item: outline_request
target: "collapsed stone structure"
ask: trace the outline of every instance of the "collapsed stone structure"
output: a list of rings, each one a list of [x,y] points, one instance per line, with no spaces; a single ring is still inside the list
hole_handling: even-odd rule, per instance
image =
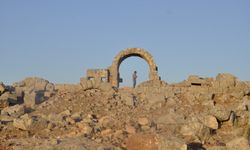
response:
[[[160,81],[160,78],[158,74],[158,68],[151,54],[145,50],[141,48],[127,48],[119,53],[114,59],[111,66],[106,69],[91,69],[87,70],[87,77],[81,79],[81,83],[83,82],[82,86],[83,85],[85,85],[85,83],[89,83],[89,86],[84,88],[88,89],[91,87],[98,87],[102,82],[108,83],[113,87],[119,87],[119,83],[122,82],[122,79],[120,78],[119,69],[120,66],[123,61],[128,58],[133,56],[142,58],[143,59],[148,63],[150,69],[149,72],[149,80],[152,81]],[[99,85],[95,86],[97,85],[93,85],[97,83]],[[92,81],[87,81],[87,80],[91,80]]]
[[[174,84],[168,84],[160,79],[157,72],[157,68],[151,55],[143,49],[135,48],[131,48],[120,52],[115,58],[111,66],[106,69],[89,69],[87,72],[87,77],[81,78],[80,84],[53,84],[46,80],[39,78],[27,78],[10,86],[0,83],[0,149],[26,149],[30,150],[39,149],[77,149],[90,150],[94,149],[101,150],[107,149],[114,150],[136,150],[140,149],[147,150],[193,150],[197,149],[202,150],[250,150],[250,82],[245,82],[241,81],[236,77],[227,73],[218,74],[215,78],[205,78],[194,75],[192,75],[182,82]],[[150,67],[149,80],[140,84],[135,88],[121,88],[118,90],[120,78],[119,75],[119,67],[123,60],[131,56],[136,56],[145,59],[148,63]]]

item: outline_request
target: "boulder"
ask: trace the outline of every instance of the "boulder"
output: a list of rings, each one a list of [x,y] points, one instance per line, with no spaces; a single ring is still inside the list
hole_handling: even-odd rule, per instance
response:
[[[13,126],[19,129],[25,130],[29,130],[32,125],[33,121],[33,119],[32,118],[27,115],[29,114],[27,114],[23,115],[20,119],[14,119]]]
[[[58,114],[52,113],[48,115],[46,119],[51,123],[52,123],[57,126],[62,127],[66,125],[67,125],[67,123],[65,119],[63,118],[66,117],[64,114]]]
[[[146,117],[142,117],[144,118],[139,118],[138,121],[139,125],[144,126],[149,125],[150,122],[149,121]]]
[[[17,86],[22,87],[29,87],[33,89],[31,90],[38,91],[45,91],[46,89],[46,87],[49,82],[46,80],[41,78],[35,77],[29,77],[25,79],[24,80],[19,82],[20,83],[16,83],[12,86],[19,87]]]
[[[39,104],[44,101],[44,98],[41,93],[37,93],[33,91],[25,93],[24,98],[24,103],[26,107],[30,107],[32,108],[37,104]]]
[[[225,90],[226,89],[235,87],[237,82],[237,78],[234,76],[228,73],[224,73],[222,74],[218,74],[215,81],[214,86],[221,89]]]
[[[207,115],[209,116],[205,116],[203,120],[203,124],[208,127],[212,129],[216,129],[214,130],[218,129],[219,125],[217,120],[216,117],[215,117],[211,115]]]
[[[48,127],[48,122],[44,119],[40,117],[34,117],[36,116],[31,117],[27,114],[24,115],[17,119],[14,119],[13,126],[19,129],[29,131],[37,131],[42,130]]]
[[[113,89],[111,84],[110,83],[102,82],[101,84],[100,82],[99,89],[105,92],[114,92],[114,89]]]
[[[12,121],[16,118],[10,116],[4,115],[0,115],[0,126],[2,121],[2,123],[3,123],[14,122]]]
[[[24,92],[25,94],[28,93],[35,92],[41,96],[44,97],[44,93],[46,92],[53,93],[55,90],[55,85],[46,80],[41,78],[34,77],[30,77],[25,79],[24,80],[13,84],[13,87],[16,89],[14,90],[19,92],[18,93]],[[47,97],[49,95],[51,95],[47,93]]]
[[[126,125],[125,130],[128,134],[135,134],[136,132],[136,128],[130,125]]]
[[[11,105],[20,104],[23,102],[20,96],[19,98],[18,95],[15,93],[5,92],[5,93],[1,95],[0,100],[4,100],[9,102],[8,103]]]
[[[102,127],[107,128],[113,127],[112,126],[114,123],[114,119],[113,119],[109,116],[105,116],[101,118],[98,120],[98,124]]]
[[[48,83],[45,88],[45,92],[46,91],[52,92],[55,91],[55,87],[54,84],[50,83]]]
[[[0,83],[0,96],[4,93],[5,89],[6,89],[4,84],[1,82]]]
[[[3,107],[4,108],[9,106],[9,103],[7,99],[0,99],[0,111]]]
[[[197,119],[196,118],[192,118],[191,120],[183,125],[182,125],[180,129],[180,133],[185,137],[192,137],[193,139],[197,139],[198,136],[199,138],[199,140],[205,140],[210,134],[210,129],[203,124]]]
[[[13,106],[4,108],[1,112],[1,115],[4,115],[13,117],[17,118],[23,115],[24,115],[25,111],[25,109],[23,105],[15,105]]]
[[[190,85],[197,86],[202,86],[207,84],[207,82],[204,78],[194,75],[190,75],[188,78],[187,83],[190,87]]]
[[[90,135],[93,131],[93,127],[92,129],[88,123],[81,122],[77,122],[79,123],[76,123],[76,126],[80,129],[81,133],[85,135]]]
[[[231,112],[231,110],[227,109],[222,105],[219,105],[219,104],[215,106],[210,110],[210,114],[214,116],[220,121],[225,121],[229,119]]]

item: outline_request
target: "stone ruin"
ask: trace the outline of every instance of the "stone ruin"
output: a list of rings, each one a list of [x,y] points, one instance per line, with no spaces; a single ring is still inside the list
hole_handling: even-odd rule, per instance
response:
[[[120,79],[119,68],[122,62],[126,59],[133,56],[142,58],[143,59],[148,63],[150,69],[149,72],[149,81],[160,81],[160,78],[158,74],[158,68],[151,54],[145,50],[141,48],[127,48],[119,53],[114,59],[111,65],[111,66],[106,69],[88,69],[87,72],[87,77],[85,78],[81,78],[81,84],[83,88],[83,89],[98,88],[103,89],[102,86],[109,87],[107,86],[118,88],[120,83],[123,81],[121,77]]]
[[[44,79],[38,78],[27,78],[10,86],[0,83],[0,149],[75,149],[127,149],[132,150],[138,149],[149,150],[156,149],[160,150],[173,149],[189,150],[194,149],[219,150],[250,150],[250,82],[241,81],[236,77],[227,73],[218,74],[215,78],[206,78],[192,75],[182,82],[174,84],[168,84],[160,80],[157,71],[157,67],[151,55],[143,49],[137,48],[130,48],[122,51],[115,57],[111,66],[105,69],[91,69],[87,70],[87,75],[81,79],[80,84],[54,84]],[[119,74],[119,67],[123,60],[132,56],[140,57],[148,62],[150,68],[149,73],[149,80],[138,85],[135,89],[123,88],[116,90],[122,80]]]

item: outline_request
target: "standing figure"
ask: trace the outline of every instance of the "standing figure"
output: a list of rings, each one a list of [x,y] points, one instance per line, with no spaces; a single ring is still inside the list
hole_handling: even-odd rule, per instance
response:
[[[136,86],[137,73],[135,70],[132,76],[133,82],[133,88],[137,87]]]

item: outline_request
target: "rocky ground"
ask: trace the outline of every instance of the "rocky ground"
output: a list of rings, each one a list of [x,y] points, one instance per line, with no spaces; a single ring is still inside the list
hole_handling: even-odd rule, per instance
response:
[[[220,74],[215,78],[202,78],[195,76],[191,76],[186,80],[180,83],[169,85],[162,81],[148,81],[138,85],[135,89],[127,88],[113,89],[106,86],[94,86],[95,82],[90,86],[85,86],[85,82],[78,85],[55,85],[46,80],[38,78],[28,78],[9,86],[0,83],[0,149],[7,150],[22,150],[24,149],[55,150],[69,149],[76,150],[157,150],[250,150],[250,83],[240,81],[235,77],[229,74]]]

